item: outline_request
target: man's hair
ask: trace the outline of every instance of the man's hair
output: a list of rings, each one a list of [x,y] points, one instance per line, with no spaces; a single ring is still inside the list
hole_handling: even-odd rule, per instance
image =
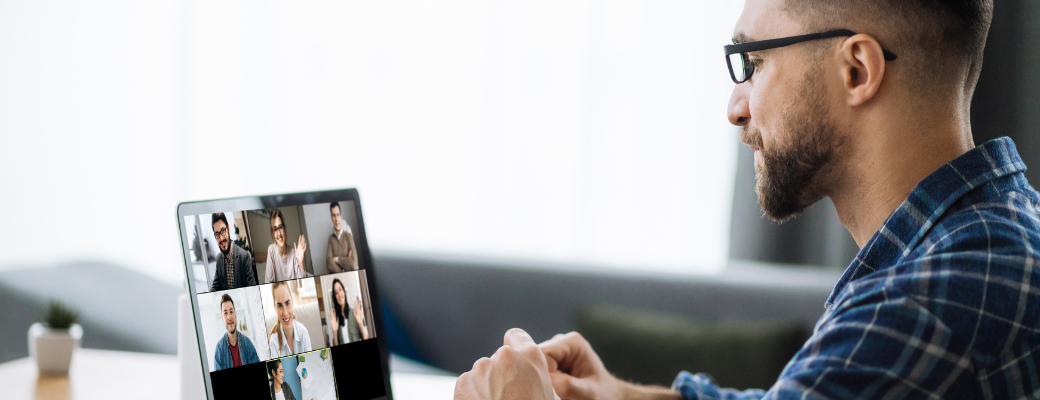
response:
[[[222,295],[221,300],[221,308],[224,302],[230,302],[232,305],[234,309],[235,306],[233,300],[229,295],[225,293],[225,294]]]
[[[909,82],[915,89],[924,90],[959,83],[969,96],[973,92],[982,64],[983,52],[993,13],[993,0],[784,0],[786,12],[812,33],[835,29],[847,29],[874,36],[883,47],[900,57],[894,62],[902,63],[908,72]]]
[[[217,212],[212,214],[212,220],[211,225],[216,225],[214,224],[218,221],[223,221],[226,227],[227,226],[230,230],[230,225],[227,220],[225,214],[221,212]]]
[[[337,203],[339,202],[332,202],[330,205],[330,213],[333,208],[338,208],[341,206]],[[342,212],[342,209],[341,210]]]

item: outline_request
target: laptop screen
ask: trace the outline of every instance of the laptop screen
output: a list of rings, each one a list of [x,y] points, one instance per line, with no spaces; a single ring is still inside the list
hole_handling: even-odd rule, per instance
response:
[[[337,191],[187,203],[178,208],[189,286],[191,291],[207,390],[213,399],[251,398],[292,399],[377,399],[387,397],[388,385],[385,347],[379,337],[378,308],[373,304],[375,285],[356,190]]]

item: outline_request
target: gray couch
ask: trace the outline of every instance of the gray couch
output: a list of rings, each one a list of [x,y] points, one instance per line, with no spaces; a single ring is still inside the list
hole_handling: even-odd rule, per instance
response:
[[[583,320],[586,328],[619,332],[625,326],[612,327],[610,318],[589,319],[588,307],[619,307],[632,312],[686,320],[689,325],[708,333],[733,328],[733,321],[754,324],[777,322],[806,333],[822,313],[823,303],[840,274],[839,270],[732,262],[722,275],[710,277],[608,270],[587,266],[400,253],[378,253],[374,254],[381,291],[395,318],[391,344],[400,350],[401,338],[407,341],[405,353],[421,361],[458,374],[469,369],[475,359],[492,354],[501,344],[502,334],[511,327],[523,327],[538,341],[575,329]],[[183,290],[118,266],[95,263],[83,263],[43,269],[6,270],[0,273],[0,301],[9,306],[0,331],[0,340],[9,344],[0,348],[0,362],[27,356],[25,337],[29,325],[37,319],[46,299],[57,298],[81,309],[85,347],[176,354],[176,298]],[[675,375],[671,370],[644,381],[665,382]],[[669,365],[700,368],[699,360],[681,361]],[[700,342],[700,348],[717,348],[709,342]],[[630,364],[625,357],[614,363]],[[623,345],[617,354],[626,354]]]

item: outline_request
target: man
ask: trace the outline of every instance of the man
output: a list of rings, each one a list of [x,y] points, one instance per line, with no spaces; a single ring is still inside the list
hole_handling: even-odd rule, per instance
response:
[[[212,214],[212,226],[215,238],[222,254],[217,260],[217,267],[211,291],[217,291],[256,285],[256,280],[252,267],[253,261],[250,253],[233,243],[230,237],[229,226],[225,214],[219,212]]]
[[[248,364],[260,362],[255,348],[248,337],[239,334],[237,330],[237,318],[233,301],[231,297],[226,293],[221,296],[221,306],[222,318],[227,332],[217,344],[214,356],[214,370],[216,371]]]
[[[789,218],[826,195],[833,200],[840,218],[862,249],[835,287],[813,334],[768,391],[720,389],[705,375],[679,374],[671,388],[634,385],[614,378],[580,334],[559,335],[538,346],[521,330],[511,330],[495,356],[479,360],[456,384],[456,399],[554,398],[554,393],[565,399],[948,398],[1035,398],[1040,396],[1040,289],[1040,271],[1036,249],[1040,247],[1040,195],[1025,181],[1024,166],[1013,143],[1005,137],[974,148],[968,111],[981,66],[983,49],[992,15],[991,0],[932,1],[918,0],[748,0],[735,29],[734,46],[726,46],[735,87],[728,109],[730,122],[742,127],[741,140],[755,150],[758,201],[767,215],[779,221]]]
[[[330,236],[327,249],[327,266],[330,273],[335,273],[359,270],[358,263],[353,237],[349,227],[343,222],[340,205],[336,202],[330,204],[330,210],[334,231]]]

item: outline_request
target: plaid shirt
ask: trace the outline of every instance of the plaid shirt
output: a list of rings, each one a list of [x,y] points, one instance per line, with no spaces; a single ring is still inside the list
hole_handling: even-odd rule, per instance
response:
[[[1001,138],[984,144],[946,164],[921,181],[859,253],[838,282],[811,337],[787,365],[776,383],[768,392],[757,390],[740,391],[718,388],[708,376],[680,373],[672,386],[686,399],[824,398],[829,399],[875,398],[893,399],[914,398],[1000,399],[1040,398],[1040,266],[1036,265],[1040,244],[1040,195],[1030,186],[1022,172],[1026,169],[1011,139]]]

